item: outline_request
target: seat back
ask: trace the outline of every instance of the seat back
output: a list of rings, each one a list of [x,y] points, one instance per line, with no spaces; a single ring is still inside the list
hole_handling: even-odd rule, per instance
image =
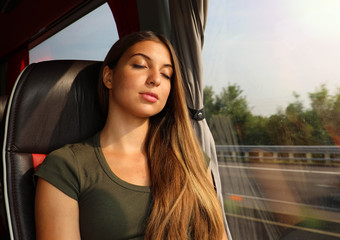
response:
[[[101,62],[86,61],[61,60],[44,62],[29,65],[20,75],[13,89],[8,102],[8,107],[5,124],[4,142],[2,151],[4,172],[3,181],[3,193],[5,200],[7,222],[11,239],[28,240],[35,240],[34,202],[35,190],[32,176],[34,172],[33,163],[35,156],[44,156],[50,152],[66,144],[81,141],[93,135],[103,127],[104,121],[99,105],[97,93],[97,81]]]
[[[9,238],[8,233],[8,229],[6,224],[5,213],[4,201],[2,191],[2,187],[1,180],[0,181],[0,239],[1,239],[5,240]],[[0,149],[2,149],[2,146],[4,134],[4,115],[7,104],[8,95],[3,95],[1,96],[0,97]],[[0,163],[0,180],[1,178],[2,180],[3,172],[2,166]],[[2,155],[0,155],[0,160],[2,160]]]
[[[7,102],[8,96],[4,95],[0,96],[0,122],[2,122],[2,119],[4,115],[5,107]]]

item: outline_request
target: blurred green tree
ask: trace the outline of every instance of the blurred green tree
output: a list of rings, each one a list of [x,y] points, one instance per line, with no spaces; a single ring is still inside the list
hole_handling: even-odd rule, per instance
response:
[[[293,92],[294,101],[288,104],[284,111],[280,111],[268,117],[253,115],[249,109],[246,98],[242,94],[243,92],[238,85],[234,84],[230,85],[223,89],[217,96],[210,85],[204,88],[204,102],[207,121],[217,144],[233,144],[256,145],[331,145],[335,144],[340,145],[340,89],[338,89],[335,95],[331,95],[325,85],[321,85],[316,91],[309,94],[311,105],[310,109],[305,109],[298,93]]]

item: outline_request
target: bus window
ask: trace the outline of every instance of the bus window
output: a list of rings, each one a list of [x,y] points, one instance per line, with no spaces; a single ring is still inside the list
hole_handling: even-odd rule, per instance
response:
[[[38,62],[47,60],[66,59],[98,60],[103,60],[113,43],[118,40],[118,34],[113,16],[107,2],[101,6],[86,15],[77,21],[70,25],[51,37],[30,50],[29,53],[30,63]]]
[[[204,98],[206,118],[215,140],[224,197],[224,204],[227,218],[233,239],[340,239],[340,88],[338,65],[340,61],[340,20],[338,13],[340,2],[331,0],[257,1],[232,1],[216,0],[209,2],[209,10],[203,52],[204,80]]]

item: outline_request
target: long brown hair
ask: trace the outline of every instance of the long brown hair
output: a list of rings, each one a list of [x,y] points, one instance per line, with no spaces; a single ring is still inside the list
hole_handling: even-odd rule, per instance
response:
[[[161,35],[148,31],[144,31],[125,36],[114,44],[105,59],[102,67],[107,66],[114,68],[125,51],[133,45],[139,42],[149,40],[163,43],[169,50],[174,71],[171,81],[171,90],[166,104],[163,110],[156,115],[151,117],[149,123],[149,129],[145,144],[150,170],[153,204],[151,213],[148,219],[145,234],[145,239],[204,239],[222,239],[223,225],[222,211],[215,191],[207,176],[207,164],[190,120],[184,95],[182,78],[178,61],[175,52],[167,39]],[[98,86],[98,90],[101,106],[106,115],[108,110],[108,91],[103,83],[101,70]]]

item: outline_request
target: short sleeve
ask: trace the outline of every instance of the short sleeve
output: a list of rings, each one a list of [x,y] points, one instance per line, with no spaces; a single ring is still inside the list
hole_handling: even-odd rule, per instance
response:
[[[76,158],[71,148],[67,146],[53,152],[48,155],[44,161],[40,166],[37,171],[34,175],[35,178],[40,177],[47,181],[73,199],[78,200],[80,189],[79,177],[78,170],[78,163]]]
[[[210,162],[210,157],[204,152],[203,151],[204,156],[207,166],[209,166]]]

